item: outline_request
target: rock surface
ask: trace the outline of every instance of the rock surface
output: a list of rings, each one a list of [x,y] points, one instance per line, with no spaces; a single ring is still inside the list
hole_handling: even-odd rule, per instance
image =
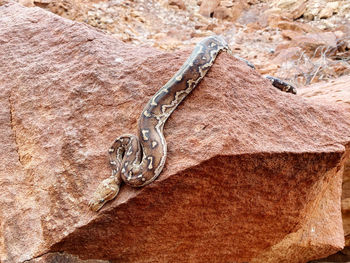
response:
[[[348,84],[350,80],[350,76],[346,76],[332,80],[328,82],[322,82],[298,89],[298,94],[308,99],[325,104],[337,104],[344,107],[344,112],[348,112],[350,115],[350,90]],[[343,225],[345,240],[345,248],[337,253],[316,261],[314,262],[350,262],[350,189],[350,161],[349,159],[345,162],[344,169],[342,187],[342,203],[341,201]]]
[[[326,82],[321,82],[316,84],[301,88],[297,91],[299,95],[309,99],[327,104],[332,104],[336,103],[344,107],[346,111],[350,113],[350,87],[349,89],[350,76],[345,76],[340,78]]]
[[[231,262],[235,261],[266,262],[282,261],[301,262],[326,256],[341,249],[344,244],[340,207],[341,180],[346,150],[350,141],[348,116],[335,106],[323,106],[300,97],[283,93],[274,88],[254,70],[227,54],[221,54],[205,79],[173,114],[165,126],[165,135],[168,142],[168,158],[164,171],[154,183],[139,190],[123,186],[118,198],[97,213],[88,212],[87,203],[98,183],[110,174],[106,152],[114,138],[122,134],[135,132],[139,115],[146,102],[177,70],[189,54],[189,50],[172,53],[163,53],[150,48],[127,45],[86,25],[64,19],[38,8],[26,8],[13,3],[0,6],[0,94],[0,156],[2,160],[0,172],[0,261],[8,263],[29,260],[36,262],[50,262],[49,252],[66,251],[69,262],[78,262],[71,254],[87,259],[113,260],[120,262]]]
[[[326,104],[338,104],[344,107],[344,111],[349,113],[350,117],[350,87],[349,89],[350,76],[345,76],[338,79],[327,82],[319,83],[306,87],[299,89],[299,94],[304,97],[308,99]],[[345,239],[345,245],[349,247],[350,245],[350,160],[345,162],[343,178],[342,189],[342,210],[343,224]],[[347,248],[345,253],[347,257],[347,261],[350,261],[350,257],[349,248]]]

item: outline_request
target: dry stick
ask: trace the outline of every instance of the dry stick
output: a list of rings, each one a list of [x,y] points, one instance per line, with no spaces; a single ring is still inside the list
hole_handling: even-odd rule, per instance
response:
[[[318,65],[317,69],[312,74],[311,72],[312,79],[311,77],[310,83],[312,83],[312,82],[317,75],[321,68],[323,68],[323,66],[327,64],[326,61],[326,55],[329,46],[327,46],[326,50],[323,52],[324,51],[320,51],[321,57],[320,55],[320,59],[318,59],[318,61],[321,60],[321,61]],[[320,46],[318,47],[317,47],[313,55],[314,58],[319,49],[323,49],[325,48]]]
[[[305,80],[304,86],[310,84],[316,77],[316,76],[321,74],[322,72],[325,73],[325,76],[322,75],[321,78],[334,76],[326,73],[326,68],[335,64],[334,59],[330,59],[330,52],[338,50],[340,46],[344,44],[344,41],[350,39],[350,37],[346,37],[338,40],[335,47],[327,46],[318,46],[313,53],[312,56],[307,56],[305,52],[306,51],[302,51],[298,59],[293,62],[294,68],[297,72],[293,78],[294,82],[298,83],[297,78],[302,75]],[[345,57],[340,58],[341,62],[345,67],[350,69],[350,63],[347,61],[350,61],[350,57],[347,58]],[[311,65],[312,70],[305,72],[299,65],[305,64],[308,68],[307,64]],[[319,52],[321,53],[320,58],[314,62],[313,59],[316,59],[317,55]]]

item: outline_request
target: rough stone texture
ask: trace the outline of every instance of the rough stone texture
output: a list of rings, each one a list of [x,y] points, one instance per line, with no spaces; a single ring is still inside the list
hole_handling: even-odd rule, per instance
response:
[[[344,107],[344,112],[348,113],[350,119],[350,87],[349,89],[350,76],[346,76],[327,82],[319,83],[303,88],[299,89],[299,94],[304,97],[314,101],[322,102],[324,104],[338,104]],[[350,245],[350,160],[346,160],[345,164],[343,177],[342,190],[342,210],[343,224],[345,239],[345,245],[349,247]],[[349,248],[347,248],[348,259],[350,260]]]
[[[335,103],[340,105],[346,109],[344,110],[350,114],[350,87],[349,89],[350,76],[345,76],[337,79],[326,82],[322,82],[305,87],[299,89],[299,95],[309,99],[327,104],[333,104]]]
[[[350,160],[348,160],[345,164],[343,182],[342,203],[342,207],[343,225],[344,229],[345,241],[346,246],[350,247]],[[349,259],[350,261],[350,256]]]
[[[266,262],[270,263],[281,262],[306,262],[306,259],[312,259],[324,257],[329,254],[328,249],[323,245],[327,244],[331,244],[337,240],[342,240],[343,228],[341,222],[338,217],[337,223],[333,222],[334,218],[337,218],[340,210],[339,205],[330,205],[330,202],[338,201],[341,194],[341,190],[343,169],[335,169],[338,171],[333,171],[329,174],[331,177],[336,176],[331,180],[330,180],[326,190],[321,188],[319,190],[322,194],[318,203],[303,220],[300,221],[300,225],[299,230],[289,234],[280,242],[268,249],[267,251],[250,262],[255,263]],[[325,228],[324,225],[331,226]]]
[[[21,262],[37,257],[44,262],[51,262],[40,255],[50,252],[64,251],[84,259],[106,259],[118,262],[211,262],[257,261],[261,258],[271,262],[282,258],[292,262],[301,262],[328,255],[342,248],[344,244],[340,208],[340,180],[345,158],[345,147],[350,141],[348,117],[334,106],[322,106],[300,97],[283,93],[274,88],[254,70],[227,54],[220,55],[208,75],[169,119],[164,131],[168,144],[168,159],[163,173],[154,183],[139,190],[123,186],[117,199],[110,203],[99,213],[88,212],[87,203],[98,183],[110,174],[106,151],[115,137],[125,133],[134,133],[140,112],[147,101],[176,71],[191,52],[162,53],[146,47],[126,45],[86,25],[66,20],[37,8],[26,8],[16,4],[0,5],[0,150],[0,262]]]

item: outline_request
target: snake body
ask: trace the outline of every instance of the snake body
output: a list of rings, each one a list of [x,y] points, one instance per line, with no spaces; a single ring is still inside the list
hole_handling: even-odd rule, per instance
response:
[[[214,62],[218,54],[222,51],[229,51],[229,48],[225,40],[219,36],[212,36],[204,39],[198,43],[190,56],[180,69],[149,101],[143,110],[139,119],[138,132],[138,136],[130,135],[124,135],[117,138],[109,150],[110,162],[112,170],[112,176],[104,180],[97,188],[89,205],[93,211],[97,211],[108,201],[113,199],[118,193],[122,181],[127,184],[134,187],[140,187],[148,184],[155,180],[161,172],[164,166],[167,154],[167,146],[165,138],[163,134],[163,128],[166,121],[171,114],[187,95],[192,91],[205,75]]]
[[[149,184],[157,178],[163,169],[166,160],[167,152],[167,146],[163,131],[164,124],[170,115],[183,100],[196,86],[206,74],[214,62],[218,54],[223,51],[231,52],[225,40],[219,36],[212,36],[204,39],[198,43],[190,56],[177,73],[161,88],[157,92],[149,101],[143,110],[139,120],[137,136],[133,135],[124,135],[117,138],[109,150],[110,162],[112,170],[112,175],[100,183],[95,192],[89,204],[90,209],[97,212],[106,202],[115,198],[119,191],[120,186],[122,182],[134,187],[140,187]],[[276,87],[284,91],[294,93],[295,90],[289,87],[283,90],[283,85],[289,85],[276,78]],[[251,68],[252,64],[244,60]],[[274,79],[270,79],[273,85]]]

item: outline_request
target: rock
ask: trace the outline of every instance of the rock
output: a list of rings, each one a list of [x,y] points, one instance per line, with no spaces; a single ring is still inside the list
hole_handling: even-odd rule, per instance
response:
[[[297,2],[296,0],[277,0],[279,1],[274,1],[274,5],[281,9],[289,9],[294,6]]]
[[[341,105],[344,109],[350,116],[350,92],[348,83],[350,82],[350,76],[345,76],[326,82],[318,83],[302,88],[298,89],[298,94],[308,99],[326,104],[337,104]],[[342,263],[350,260],[349,245],[350,247],[350,161],[348,158],[345,162],[343,171],[342,194],[342,199],[341,203],[342,211],[343,226],[345,238],[345,245],[349,246],[340,253],[331,256],[324,260],[324,262],[328,262],[328,260],[336,260],[340,259]],[[350,152],[346,153],[349,157]]]
[[[325,7],[321,10],[319,14],[319,18],[323,19],[331,17],[333,14],[333,13],[337,12],[338,6],[339,6],[339,2],[328,2]]]
[[[223,6],[229,8],[233,8],[235,4],[232,0],[221,0],[220,2],[220,6]]]
[[[84,7],[83,1],[77,0],[54,0],[56,1],[48,0],[33,0],[35,6],[37,6],[45,9],[56,14],[60,15],[60,16],[74,20],[81,21],[83,20],[83,15],[86,11],[85,5]]]
[[[312,1],[312,2],[308,4],[307,8],[304,13],[303,17],[308,20],[314,20],[317,16],[322,8],[323,8],[322,4],[327,4],[324,2],[316,1]]]
[[[265,26],[263,27],[267,26],[267,16],[263,14],[260,14],[263,12],[257,8],[249,8],[242,3],[236,3],[236,4],[232,11],[233,21],[237,20],[237,22],[241,24],[246,25],[257,23],[260,24],[260,27]],[[245,8],[248,11],[244,11]]]
[[[307,5],[307,1],[305,0],[278,0],[276,1],[272,1],[272,4],[274,7],[279,9],[279,13],[294,20],[301,17],[304,13],[306,9]]]
[[[306,10],[308,0],[299,0],[294,6],[294,7],[289,10],[289,14],[290,14],[292,19],[295,20],[303,16]]]
[[[276,53],[276,55],[272,62],[275,65],[281,64],[289,61],[298,59],[301,55],[302,53],[302,49],[298,47],[290,47],[292,48],[283,49]]]
[[[213,17],[215,8],[219,6],[220,2],[220,0],[205,0],[207,1],[202,1],[202,4],[201,2],[199,13],[204,16],[209,17]]]
[[[328,202],[337,198],[341,195],[342,174],[343,172],[341,169],[335,173],[337,179],[332,181],[326,189],[319,188],[323,193],[320,201],[313,212],[310,213],[307,218],[306,218],[300,222],[299,230],[288,235],[280,242],[266,250],[266,252],[249,262],[256,263],[265,262],[269,263],[280,262],[306,262],[311,259],[321,258],[327,256],[328,254],[324,248],[317,247],[316,243],[321,244],[332,243],[334,239],[341,240],[343,231],[340,219],[337,224],[333,224],[332,219],[334,215],[339,213],[339,205],[330,206]],[[334,227],[325,229],[321,226],[325,224]],[[300,251],[304,251],[304,253],[300,253]],[[293,253],[293,257],[289,256]],[[310,246],[310,244],[315,244]]]
[[[342,215],[344,232],[345,240],[345,244],[348,248],[349,251],[350,245],[350,162],[348,159],[345,164],[344,170],[343,181],[342,202]],[[349,99],[348,102],[350,101]]]
[[[279,66],[280,65],[272,64],[269,64],[265,65],[258,65],[259,67],[259,72],[262,74],[266,74],[266,75],[271,73],[272,72],[276,72],[278,70]]]
[[[19,0],[18,2],[22,5],[28,7],[32,7],[36,6],[34,4],[34,0]]]
[[[243,14],[244,9],[248,7],[246,1],[242,1],[240,0],[235,2],[231,1],[221,1],[217,7],[213,10],[213,14],[212,16],[219,19],[224,19],[232,21],[236,21],[239,17],[245,14],[244,12]]]
[[[220,19],[227,19],[232,17],[232,13],[231,8],[226,7],[222,6],[217,6],[219,7],[215,8],[214,12],[213,17]]]
[[[327,32],[319,33],[305,34],[292,30],[283,30],[281,34],[285,40],[280,42],[275,50],[276,57],[273,60],[274,64],[278,63],[280,70],[274,74],[278,76],[296,81],[303,84],[315,83],[324,80],[337,78],[337,76],[348,75],[350,71],[349,65],[345,61],[350,54],[346,40],[348,35],[342,31]]]
[[[331,17],[333,14],[333,9],[331,8],[325,8],[321,10],[319,14],[319,18],[324,19]]]
[[[300,36],[300,32],[298,32],[291,30],[284,30],[281,32],[281,36],[282,35],[284,39],[291,40],[298,36]]]
[[[335,263],[337,262],[346,263],[350,262],[350,248],[344,248],[344,249],[340,251],[335,254],[329,256],[325,258],[320,259],[311,261],[308,263],[314,263],[318,262],[323,263]]]
[[[324,103],[335,103],[340,105],[346,109],[350,114],[350,91],[348,87],[348,84],[350,80],[350,76],[346,76],[336,79],[332,80],[328,82],[323,82],[312,85],[299,89],[298,94],[303,97],[317,101],[321,101]]]
[[[312,25],[304,24],[299,22],[295,22],[276,20],[270,20],[269,25],[270,23],[270,26],[278,28],[282,30],[289,30],[297,32],[310,33],[321,33],[321,30],[311,26]]]
[[[310,56],[314,57],[318,57],[322,54],[327,54],[327,56],[331,55],[336,53],[337,49],[337,39],[336,35],[332,32],[325,32],[321,33],[311,34],[312,33],[302,35],[300,34],[295,36],[287,45],[283,44],[277,46],[276,51],[284,49],[288,47],[300,47],[304,52]]]
[[[168,0],[168,4],[171,6],[176,6],[180,9],[186,10],[184,9],[186,9],[185,2],[184,4],[183,0]]]
[[[0,7],[0,144],[1,167],[0,172],[0,261],[6,263],[32,260],[78,262],[77,255],[81,260],[94,259],[124,262],[244,262],[255,262],[265,258],[267,262],[279,262],[281,258],[291,262],[304,261],[329,255],[341,249],[344,244],[340,207],[341,180],[346,150],[350,141],[348,116],[335,105],[324,105],[296,96],[280,92],[254,70],[226,53],[220,55],[207,76],[170,117],[164,131],[168,144],[168,157],[165,168],[159,178],[148,186],[138,189],[123,186],[117,199],[109,203],[98,213],[89,212],[87,204],[97,185],[110,174],[106,151],[118,135],[135,132],[140,113],[146,102],[177,70],[190,54],[189,50],[167,53],[143,46],[127,45],[89,26],[62,18],[38,8],[26,8],[18,4],[12,3]]]
[[[333,14],[333,9],[329,8],[325,8],[321,10],[319,14],[319,18],[324,19],[331,17]]]

